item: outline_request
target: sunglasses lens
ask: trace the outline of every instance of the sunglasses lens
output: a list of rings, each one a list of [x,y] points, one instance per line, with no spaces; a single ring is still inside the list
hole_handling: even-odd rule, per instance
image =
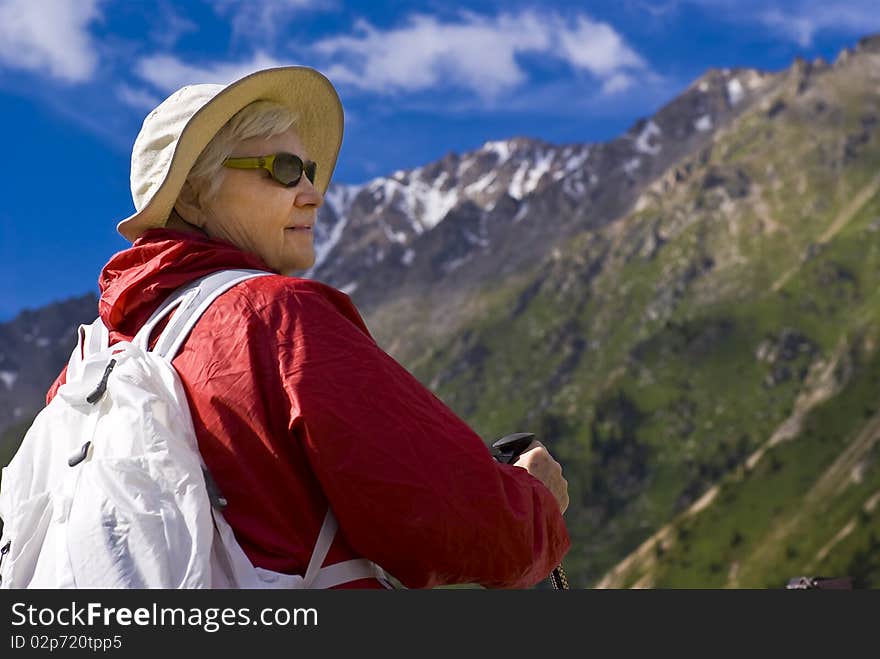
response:
[[[314,184],[316,175],[317,164],[312,161],[307,161],[304,166],[304,171],[306,176],[310,182]]]
[[[291,154],[284,153],[276,155],[273,168],[275,178],[284,185],[292,186],[297,184],[303,172],[303,162],[298,156]]]

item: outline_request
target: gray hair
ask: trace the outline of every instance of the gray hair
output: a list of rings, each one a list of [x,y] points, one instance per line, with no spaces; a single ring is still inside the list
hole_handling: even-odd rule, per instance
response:
[[[234,115],[216,134],[200,154],[190,171],[187,178],[195,188],[202,191],[209,198],[215,194],[223,178],[223,161],[230,156],[238,142],[255,137],[268,138],[285,132],[296,125],[298,117],[290,108],[279,103],[261,100],[250,103]]]

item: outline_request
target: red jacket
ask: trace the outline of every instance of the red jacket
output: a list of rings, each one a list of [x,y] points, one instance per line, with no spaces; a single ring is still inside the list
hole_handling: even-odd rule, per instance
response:
[[[523,469],[494,462],[481,438],[443,403],[375,343],[348,295],[317,281],[276,275],[247,280],[220,296],[205,313],[173,361],[187,393],[201,455],[228,502],[224,514],[246,554],[256,566],[286,573],[304,573],[329,502],[341,526],[325,565],[361,556],[373,560],[409,588],[476,582],[487,587],[529,588],[546,578],[571,545],[557,502],[547,488]],[[243,252],[229,243],[164,229],[150,230],[130,248],[114,255],[101,273],[99,311],[113,342],[130,339],[165,297],[176,288],[200,276],[225,268],[270,269],[257,257]],[[64,381],[64,371],[47,394],[47,402]],[[364,580],[350,586],[381,587],[376,580]]]

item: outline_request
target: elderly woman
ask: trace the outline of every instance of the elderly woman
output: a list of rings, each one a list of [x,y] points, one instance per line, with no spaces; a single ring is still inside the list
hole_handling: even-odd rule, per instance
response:
[[[342,109],[333,86],[318,72],[300,66],[259,71],[228,86],[199,84],[181,88],[148,115],[133,148],[131,182],[136,212],[117,227],[134,245],[112,257],[100,276],[100,314],[113,342],[130,339],[166,297],[185,283],[218,270],[244,268],[274,273],[247,280],[221,295],[205,312],[172,362],[185,388],[202,457],[228,504],[222,512],[245,554],[255,567],[292,575],[304,573],[329,506],[340,525],[324,565],[365,557],[411,589],[463,582],[510,588],[530,587],[545,579],[570,546],[562,514],[568,504],[567,485],[557,461],[537,442],[511,466],[494,461],[480,437],[377,345],[348,296],[320,282],[291,276],[314,265],[313,227],[335,164],[342,137]],[[387,588],[380,572],[343,583],[342,587]],[[50,400],[64,380],[63,372],[48,394]]]

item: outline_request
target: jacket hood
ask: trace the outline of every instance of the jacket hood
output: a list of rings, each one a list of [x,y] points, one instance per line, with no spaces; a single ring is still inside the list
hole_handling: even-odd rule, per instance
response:
[[[258,256],[245,252],[229,242],[180,231],[162,228],[148,231],[129,248],[114,255],[104,267],[99,278],[100,299],[99,314],[108,330],[132,336],[171,292],[194,279],[222,269],[235,268],[257,269],[273,272]]]

